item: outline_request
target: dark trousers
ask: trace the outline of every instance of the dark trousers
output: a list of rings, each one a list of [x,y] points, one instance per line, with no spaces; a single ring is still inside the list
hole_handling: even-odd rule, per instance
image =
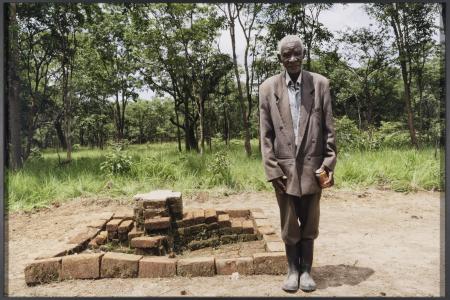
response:
[[[303,240],[313,240],[317,238],[319,233],[320,202],[321,194],[321,190],[319,193],[297,197],[276,191],[276,196],[280,210],[281,230],[281,237],[285,244],[294,245]]]

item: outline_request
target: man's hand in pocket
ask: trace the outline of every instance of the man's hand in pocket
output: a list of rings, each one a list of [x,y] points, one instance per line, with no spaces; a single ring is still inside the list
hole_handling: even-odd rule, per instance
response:
[[[281,176],[283,177],[279,177],[271,181],[274,187],[278,192],[282,193],[286,193],[286,191],[287,177],[285,176]]]

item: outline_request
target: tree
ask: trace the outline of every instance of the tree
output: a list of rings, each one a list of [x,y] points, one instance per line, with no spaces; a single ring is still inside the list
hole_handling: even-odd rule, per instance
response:
[[[9,40],[8,55],[9,59],[8,68],[8,106],[9,110],[8,114],[9,118],[9,127],[10,131],[9,135],[10,145],[10,163],[11,169],[16,170],[22,168],[22,151],[21,138],[20,113],[21,109],[20,105],[19,90],[20,81],[17,70],[18,64],[18,32],[17,11],[17,7],[16,3],[10,3],[9,8]]]
[[[309,71],[313,71],[311,68],[312,53],[316,52],[322,43],[329,40],[332,36],[331,32],[319,21],[319,17],[322,12],[330,8],[332,4],[319,3],[315,4],[289,3],[274,3],[267,6],[265,16],[268,29],[267,42],[271,47],[271,51],[278,51],[277,46],[277,42],[282,39],[285,35],[300,35],[307,51],[306,62],[306,67]]]
[[[227,20],[227,26],[229,30],[232,45],[233,59],[234,68],[238,91],[238,96],[242,118],[244,134],[244,145],[247,156],[251,156],[250,131],[250,126],[248,118],[247,110],[249,111],[251,107],[246,107],[244,100],[243,90],[240,78],[239,68],[237,60],[236,47],[236,21],[239,17],[239,12],[242,6],[239,4],[227,3],[225,8],[221,8]],[[246,31],[245,36],[250,36]],[[247,52],[246,54],[245,61],[247,58]]]
[[[212,71],[214,57],[218,58],[212,47],[213,41],[222,25],[222,20],[211,7],[201,4],[150,4],[133,6],[133,19],[134,33],[138,40],[137,45],[137,55],[140,59],[141,71],[147,84],[161,95],[170,95],[174,101],[175,119],[170,119],[173,124],[184,131],[186,151],[194,150],[199,151],[198,139],[195,133],[198,120],[204,116],[204,107],[206,91],[210,92],[217,79],[213,78],[218,74]],[[200,129],[200,136],[205,132]]]
[[[338,40],[342,46],[341,51],[343,60],[341,60],[344,67],[349,71],[347,79],[353,83],[351,86],[357,103],[359,119],[359,126],[361,130],[361,121],[360,112],[363,108],[366,130],[369,125],[374,125],[374,90],[377,86],[373,84],[375,76],[384,70],[390,64],[390,54],[385,43],[387,36],[386,32],[382,29],[378,31],[374,31],[371,27],[345,31]]]
[[[372,15],[380,22],[384,25],[390,26],[394,32],[395,44],[398,54],[398,62],[400,66],[403,83],[403,95],[407,116],[407,120],[412,145],[417,148],[418,144],[414,122],[414,111],[412,105],[412,82],[414,66],[414,60],[425,55],[424,51],[426,49],[425,45],[429,44],[432,37],[432,32],[435,27],[433,20],[436,13],[436,5],[432,4],[418,3],[394,3],[392,4],[372,4],[367,6],[368,13]]]
[[[92,36],[90,43],[96,52],[96,56],[99,61],[101,70],[95,73],[99,75],[99,79],[103,84],[103,93],[108,98],[112,96],[114,100],[114,105],[109,105],[116,129],[116,137],[118,141],[124,138],[125,119],[126,117],[125,111],[130,100],[135,101],[138,96],[137,90],[142,85],[140,76],[137,73],[139,68],[137,62],[133,49],[133,35],[131,27],[131,18],[129,8],[124,5],[115,5],[100,5],[101,10],[96,15],[95,22],[89,26],[89,31]]]

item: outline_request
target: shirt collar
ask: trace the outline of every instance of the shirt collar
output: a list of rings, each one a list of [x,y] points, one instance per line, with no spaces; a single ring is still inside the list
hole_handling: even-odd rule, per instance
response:
[[[286,70],[285,73],[285,78],[286,86],[290,85],[289,84],[292,80],[290,77],[288,72]],[[302,71],[301,69],[299,76],[297,80],[297,82],[300,86],[301,83],[302,77]]]

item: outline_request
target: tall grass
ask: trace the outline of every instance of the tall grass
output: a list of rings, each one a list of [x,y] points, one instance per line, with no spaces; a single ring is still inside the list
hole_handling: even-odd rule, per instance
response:
[[[73,161],[68,164],[59,164],[58,155],[52,151],[45,151],[42,157],[28,160],[20,171],[6,173],[7,207],[10,211],[27,210],[37,207],[45,207],[56,201],[62,201],[76,197],[129,197],[136,193],[149,191],[153,189],[170,189],[182,191],[186,196],[202,190],[209,190],[215,193],[227,194],[248,191],[272,190],[271,185],[266,182],[258,148],[258,141],[252,141],[253,155],[247,159],[242,143],[234,140],[228,145],[214,143],[211,152],[208,148],[203,156],[193,153],[178,152],[175,143],[132,145],[126,151],[132,158],[132,168],[127,174],[113,175],[101,170],[100,166],[109,150],[81,149],[73,153]],[[358,188],[370,186],[381,186],[398,191],[439,190],[443,188],[443,170],[440,166],[441,150],[436,158],[432,148],[419,150],[403,149],[387,149],[362,152],[358,151],[340,153],[335,171],[335,188]]]

